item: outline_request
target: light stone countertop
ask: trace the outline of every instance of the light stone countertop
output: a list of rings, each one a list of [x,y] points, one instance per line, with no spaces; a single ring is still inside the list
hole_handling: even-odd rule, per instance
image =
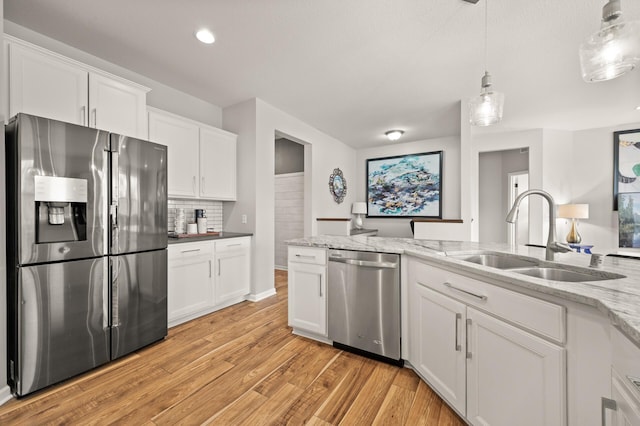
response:
[[[414,239],[358,236],[319,236],[286,241],[289,245],[404,254],[427,260],[432,263],[456,271],[503,282],[567,300],[595,307],[609,317],[610,321],[640,347],[640,260],[605,257],[602,268],[597,269],[589,267],[590,255],[574,253],[556,253],[555,263],[564,265],[566,270],[575,267],[589,268],[592,274],[606,272],[625,275],[627,278],[582,282],[565,282],[548,280],[529,276],[510,271],[480,265],[446,256],[477,251],[493,251],[531,257],[544,261],[546,250],[542,248],[521,246],[513,247],[507,244],[430,240],[418,240]]]

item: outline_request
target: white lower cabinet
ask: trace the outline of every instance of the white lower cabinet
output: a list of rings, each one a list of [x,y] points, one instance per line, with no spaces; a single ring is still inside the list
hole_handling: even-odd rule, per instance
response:
[[[541,338],[527,330],[542,326],[538,333],[554,335],[564,324],[558,325],[530,316],[523,318],[522,312],[533,311],[529,304],[547,303],[483,282],[436,268],[411,258],[408,265],[409,292],[409,361],[415,370],[454,408],[473,425],[566,425],[566,361],[565,349],[559,345]],[[549,303],[542,315],[553,317],[561,307]],[[523,329],[511,324],[522,322]]]
[[[215,246],[215,266],[216,270],[215,285],[215,303],[220,304],[247,295],[250,291],[250,237],[216,241]]]
[[[611,380],[611,398],[602,398],[602,408],[603,417],[602,422],[603,426],[635,426],[640,425],[640,349],[629,340],[617,329],[613,327],[611,329],[612,357]]]
[[[188,318],[195,313],[205,310],[214,303],[213,266],[214,242],[197,242],[195,243],[187,243],[173,244],[168,247],[168,315],[169,325],[178,320]]]
[[[306,332],[323,337],[327,337],[327,314],[326,283],[327,271],[325,250],[313,248],[289,247],[288,254],[289,258],[288,265],[289,311],[289,325],[298,331]]]
[[[564,349],[498,319],[471,308],[467,308],[466,338],[467,344],[467,417],[474,425],[565,425],[565,368]]]
[[[466,414],[466,364],[464,334],[466,319],[466,305],[421,285],[417,284],[414,289],[415,293],[411,300],[412,308],[411,328],[413,332],[410,337],[413,353],[409,355],[412,364],[430,384],[436,388],[449,404],[462,414]]]
[[[250,257],[251,237],[240,237],[214,241],[212,240],[172,244],[168,248],[168,323],[170,327],[241,301],[250,293]]]

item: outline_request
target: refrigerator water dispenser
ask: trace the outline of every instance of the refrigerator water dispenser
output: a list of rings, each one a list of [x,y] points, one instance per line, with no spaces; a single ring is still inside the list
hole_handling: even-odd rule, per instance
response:
[[[86,240],[87,188],[87,179],[45,176],[35,176],[35,186],[36,222],[36,243],[47,243]]]

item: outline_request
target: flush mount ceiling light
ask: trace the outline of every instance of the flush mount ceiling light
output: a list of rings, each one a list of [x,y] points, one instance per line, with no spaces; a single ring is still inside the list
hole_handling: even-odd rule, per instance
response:
[[[487,126],[498,123],[503,118],[504,94],[491,90],[492,83],[490,74],[487,70],[488,44],[488,27],[487,22],[488,10],[488,0],[485,0],[485,73],[481,80],[481,91],[480,95],[470,100],[469,105],[469,111],[470,123],[475,126]]]
[[[640,21],[624,22],[622,16],[620,0],[609,0],[602,9],[602,23],[600,29],[581,44],[579,52],[582,74],[583,79],[587,82],[599,82],[613,79],[630,71],[640,63]]]
[[[385,134],[390,141],[395,141],[399,139],[404,133],[404,131],[402,130],[390,130],[386,132],[385,133]]]
[[[213,34],[210,30],[204,28],[199,30],[195,33],[196,38],[203,43],[207,44],[211,44],[215,42],[215,38]]]

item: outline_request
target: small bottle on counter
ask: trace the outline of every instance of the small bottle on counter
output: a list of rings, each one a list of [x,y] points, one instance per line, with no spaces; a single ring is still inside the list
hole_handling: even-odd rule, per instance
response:
[[[206,234],[207,232],[207,220],[206,213],[203,209],[201,215],[201,216],[197,218],[197,225],[198,233],[201,234]]]

